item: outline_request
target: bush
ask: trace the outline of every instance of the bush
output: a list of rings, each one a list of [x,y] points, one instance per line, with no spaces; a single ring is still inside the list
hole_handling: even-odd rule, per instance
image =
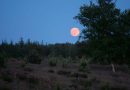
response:
[[[24,71],[31,72],[33,71],[33,68],[29,67],[24,67]]]
[[[7,83],[6,85],[2,85],[0,86],[0,90],[12,90],[11,87],[11,85],[10,87]]]
[[[99,89],[104,90],[127,90],[127,88],[123,86],[111,86],[108,82],[104,82],[101,86],[101,88]]]
[[[13,81],[12,74],[11,76],[8,72],[4,71],[6,72],[3,72],[1,77],[2,79],[3,80],[8,82],[12,82]]]
[[[71,77],[74,77],[79,78],[77,77],[82,78],[87,78],[88,77],[87,74],[74,72],[75,73],[71,73]]]
[[[56,90],[61,90],[60,85],[57,84],[56,86]]]
[[[27,80],[28,76],[27,78],[27,73],[17,73],[17,78],[20,80]]]
[[[62,67],[65,68],[67,67],[68,62],[65,58],[62,63]]]
[[[49,64],[52,68],[53,67],[57,65],[57,59],[54,57],[50,58],[49,59]]]
[[[0,53],[0,67],[5,67],[5,56],[4,55]]]
[[[92,81],[91,80],[87,80],[84,84],[85,90],[91,90],[92,85]]]
[[[85,72],[87,67],[87,62],[86,61],[82,61],[80,62],[79,71],[81,71]]]
[[[39,79],[37,77],[31,76],[27,78],[27,81],[32,84],[38,84],[39,83]]]
[[[70,76],[71,72],[69,71],[59,70],[57,73],[60,75],[65,75]]]
[[[13,81],[12,77],[8,75],[4,75],[3,77],[2,75],[2,78],[4,81],[11,82]]]
[[[29,54],[29,56],[27,58],[29,63],[36,64],[40,64],[41,62],[41,58],[39,54],[36,50],[32,50]]]

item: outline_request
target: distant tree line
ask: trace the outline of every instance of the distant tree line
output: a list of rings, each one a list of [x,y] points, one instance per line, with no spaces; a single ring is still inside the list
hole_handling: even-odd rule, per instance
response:
[[[53,44],[42,44],[38,42],[32,42],[31,40],[27,40],[26,42],[21,38],[17,43],[13,43],[13,42],[12,40],[9,44],[7,41],[2,41],[2,43],[0,45],[0,55],[6,57],[21,58],[27,57],[28,55],[32,54],[36,55],[37,53],[40,57],[44,58],[45,57],[51,56],[49,57],[56,57],[60,56],[65,58],[68,57],[73,57],[71,58],[79,57],[78,51],[78,47],[74,44],[69,43]]]

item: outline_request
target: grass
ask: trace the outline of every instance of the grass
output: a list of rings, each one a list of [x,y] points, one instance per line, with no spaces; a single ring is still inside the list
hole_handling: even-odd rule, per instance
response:
[[[2,86],[0,86],[0,90],[12,90],[11,87],[10,87],[6,85]]]
[[[125,87],[119,86],[110,86],[109,83],[105,83],[101,86],[101,90],[129,90]]]

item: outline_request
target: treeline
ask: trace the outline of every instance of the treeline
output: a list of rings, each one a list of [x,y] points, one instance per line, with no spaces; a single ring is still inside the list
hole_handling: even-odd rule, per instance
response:
[[[57,44],[59,43],[55,44],[42,44],[38,42],[32,42],[31,40],[27,40],[26,42],[21,38],[17,43],[13,43],[12,41],[9,43],[5,41],[2,41],[1,45],[0,43],[0,55],[2,56],[9,57],[18,58],[22,58],[26,57],[30,54],[32,53],[36,53],[40,55],[40,56],[44,58],[45,57],[51,56],[56,57],[60,56],[65,58],[68,57],[79,57],[78,51],[78,47],[74,44],[68,43]]]

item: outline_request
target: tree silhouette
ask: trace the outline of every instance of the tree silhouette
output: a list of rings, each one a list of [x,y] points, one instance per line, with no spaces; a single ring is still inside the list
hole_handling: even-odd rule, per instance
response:
[[[129,61],[130,57],[129,53],[130,53],[130,14],[130,10],[126,10],[122,12],[121,13],[120,9],[116,8],[115,3],[110,0],[109,1],[109,3],[106,2],[106,0],[98,0],[97,3],[90,2],[90,5],[84,5],[80,7],[80,13],[74,18],[76,19],[85,27],[83,31],[82,30],[82,34],[81,38],[83,39],[83,42],[86,42],[86,46],[84,49],[86,50],[85,54],[95,62],[102,63],[120,63],[118,64],[126,63],[130,63]]]

